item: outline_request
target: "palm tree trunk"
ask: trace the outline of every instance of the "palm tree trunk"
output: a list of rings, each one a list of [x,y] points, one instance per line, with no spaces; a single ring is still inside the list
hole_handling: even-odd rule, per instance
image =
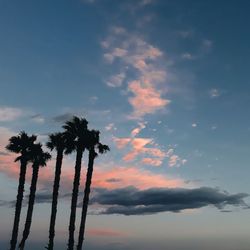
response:
[[[96,156],[94,149],[90,149],[89,154],[89,158],[87,174],[86,179],[84,194],[83,202],[82,207],[81,221],[80,225],[79,236],[78,241],[77,250],[81,250],[84,238],[85,228],[87,212],[89,200],[90,190],[92,177],[94,162],[94,160]]]
[[[24,190],[25,180],[27,165],[27,161],[25,160],[21,160],[20,172],[19,177],[19,181],[18,192],[16,202],[15,212],[14,223],[12,231],[12,236],[10,242],[10,250],[15,250],[17,241],[19,224],[21,211],[22,205],[23,196]]]
[[[51,214],[50,220],[49,235],[49,241],[47,249],[52,250],[54,246],[55,228],[56,217],[57,209],[58,196],[60,183],[61,169],[63,157],[63,150],[59,150],[57,153],[56,165],[55,169],[55,173],[53,189],[52,201]]]
[[[33,210],[35,199],[36,188],[38,176],[39,170],[39,165],[35,164],[34,163],[32,167],[33,169],[32,178],[31,182],[29,200],[27,212],[26,220],[22,239],[19,245],[19,248],[22,250],[24,249],[25,243],[29,235],[30,231],[30,226],[31,228]]]
[[[68,246],[67,250],[73,250],[74,244],[74,236],[75,226],[76,212],[77,202],[79,189],[81,170],[81,164],[83,152],[84,150],[80,147],[78,147],[77,150],[76,160],[75,167],[75,174],[74,178],[72,196],[71,205],[71,209],[69,227],[69,233]]]

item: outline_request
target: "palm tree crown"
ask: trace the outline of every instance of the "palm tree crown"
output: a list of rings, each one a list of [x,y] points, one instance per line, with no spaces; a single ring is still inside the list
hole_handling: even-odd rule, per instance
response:
[[[57,132],[59,133],[54,133],[49,135],[49,139],[47,143],[46,142],[47,149],[48,147],[51,151],[55,149],[57,151],[64,151],[65,154],[70,154],[75,148],[74,141],[71,140],[72,136],[69,136],[69,133],[65,133]]]
[[[86,136],[88,125],[88,121],[85,119],[74,116],[71,121],[67,121],[63,127],[65,130],[65,134],[68,140],[68,142],[71,140],[75,142],[76,146],[79,147],[86,148]]]
[[[31,149],[31,161],[33,162],[33,166],[39,166],[43,167],[46,166],[47,162],[47,161],[51,159],[51,155],[47,152],[44,152],[42,148],[42,144],[40,143],[36,143],[38,144],[34,144]]]
[[[9,143],[6,147],[7,150],[14,153],[20,153],[21,155],[14,160],[17,161],[18,161],[24,158],[26,158],[27,161],[31,148],[36,140],[37,138],[37,136],[33,135],[29,136],[23,131],[22,131],[16,136],[14,136],[9,139]]]
[[[97,149],[97,151],[101,154],[103,154],[110,150],[109,146],[104,144],[100,143],[100,131],[96,130],[91,130],[87,132],[86,141],[86,147],[89,151]],[[97,157],[97,152],[96,155]]]

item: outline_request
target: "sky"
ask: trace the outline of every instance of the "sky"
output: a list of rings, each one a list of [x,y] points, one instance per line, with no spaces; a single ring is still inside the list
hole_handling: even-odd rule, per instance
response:
[[[61,126],[74,115],[85,117],[89,122],[89,128],[101,130],[101,141],[110,146],[111,152],[96,158],[89,213],[87,220],[86,250],[98,249],[129,250],[197,249],[212,250],[249,250],[250,210],[249,160],[250,140],[250,98],[249,69],[250,65],[249,0],[236,1],[230,0],[213,1],[197,0],[184,1],[152,0],[62,0],[14,1],[0,0],[0,208],[0,249],[7,249],[13,222],[14,208],[18,182],[19,164],[13,162],[16,156],[4,150],[9,138],[22,130],[38,135],[38,140],[44,144],[49,133],[62,131]],[[55,151],[52,160],[39,173],[38,189],[30,237],[27,242],[27,250],[43,249],[47,242],[55,159]],[[57,250],[66,248],[75,153],[64,157],[59,200],[55,242]],[[24,205],[22,212],[19,236],[22,234],[32,167],[28,166]],[[87,155],[84,155],[77,218],[78,229],[86,170]]]

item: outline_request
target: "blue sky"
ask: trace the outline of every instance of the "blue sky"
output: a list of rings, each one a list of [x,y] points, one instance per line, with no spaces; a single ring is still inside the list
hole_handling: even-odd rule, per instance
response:
[[[132,190],[135,197],[142,195],[149,197],[153,188],[158,192],[164,188],[162,201],[167,200],[170,194],[166,190],[170,189],[179,197],[183,196],[179,189],[191,190],[190,197],[196,192],[204,192],[204,187],[208,187],[211,197],[220,196],[220,203],[205,201],[204,206],[196,207],[192,201],[177,213],[164,204],[163,211],[152,212],[151,208],[156,209],[154,201],[147,208],[150,213],[126,216],[121,213],[129,207],[127,202],[117,214],[99,214],[106,207],[105,199],[90,207],[91,214],[88,218],[88,235],[86,243],[88,249],[155,249],[159,250],[169,248],[174,250],[199,249],[201,244],[208,249],[232,249],[245,250],[249,245],[249,229],[247,204],[250,200],[245,194],[250,193],[248,160],[250,144],[250,116],[247,110],[250,104],[249,65],[250,36],[248,29],[250,19],[248,13],[249,1],[179,1],[145,0],[130,1],[98,0],[12,1],[0,0],[0,87],[0,181],[1,219],[0,240],[4,245],[9,240],[13,210],[9,205],[16,195],[18,165],[11,162],[15,156],[6,154],[5,146],[9,137],[22,130],[39,135],[39,140],[45,143],[47,134],[59,130],[64,121],[74,115],[85,116],[89,121],[89,126],[100,130],[103,142],[111,146],[110,154],[97,158],[93,188],[97,193],[93,197],[113,191],[123,195]],[[71,192],[74,159],[73,155],[65,157],[59,211],[57,242],[59,249],[67,237],[67,226],[70,200],[67,195]],[[30,241],[26,249],[43,249],[46,242],[50,204],[46,201],[36,204]],[[52,191],[54,160],[47,167],[41,170],[38,193],[38,199]],[[220,207],[221,203],[230,204],[229,199],[234,199],[234,204]],[[83,167],[82,184],[84,181],[85,167]],[[115,200],[111,207],[117,211]],[[141,203],[131,209],[137,210]],[[26,190],[29,184],[29,171]]]

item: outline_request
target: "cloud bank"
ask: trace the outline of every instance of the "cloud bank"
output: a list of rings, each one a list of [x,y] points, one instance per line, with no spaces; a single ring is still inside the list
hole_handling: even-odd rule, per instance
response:
[[[166,188],[152,188],[144,190],[139,190],[134,187],[127,187],[125,188],[112,190],[102,189],[96,189],[91,203],[99,203],[97,204],[108,206],[101,214],[111,214],[134,215],[140,215],[153,214],[161,212],[179,212],[186,209],[196,209],[208,206],[213,206],[221,210],[226,206],[249,207],[243,200],[250,195],[244,193],[230,194],[228,192],[222,191],[216,188],[203,187],[191,189],[179,188],[174,188],[170,189]]]

